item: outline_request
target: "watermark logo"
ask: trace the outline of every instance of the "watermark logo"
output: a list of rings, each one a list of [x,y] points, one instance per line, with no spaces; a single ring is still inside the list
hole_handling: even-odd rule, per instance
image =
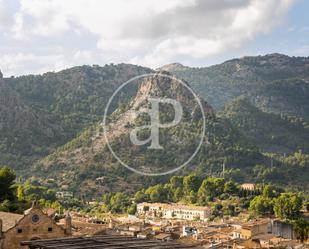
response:
[[[151,104],[151,108],[144,111],[149,115],[150,119],[150,125],[144,125],[136,128],[131,131],[130,136],[131,142],[136,145],[143,145],[152,142],[148,148],[149,149],[164,149],[159,143],[159,128],[169,128],[175,126],[180,123],[183,113],[183,109],[181,103],[176,100],[168,98],[148,98],[148,100]],[[171,104],[173,106],[175,115],[173,121],[168,123],[161,123],[159,116],[160,112],[159,105],[161,103]],[[138,131],[146,128],[150,128],[151,132],[149,138],[141,141],[137,135]]]
[[[189,164],[197,154],[203,144],[205,133],[205,116],[203,106],[199,98],[191,88],[184,82],[168,74],[154,73],[137,76],[120,85],[108,101],[105,111],[103,122],[104,134],[107,146],[113,156],[121,165],[134,172],[143,175],[157,176],[173,173]],[[122,100],[135,86],[138,95],[133,94],[131,101],[128,99]],[[112,107],[118,106],[116,105],[123,102],[124,110],[117,109],[112,113]]]

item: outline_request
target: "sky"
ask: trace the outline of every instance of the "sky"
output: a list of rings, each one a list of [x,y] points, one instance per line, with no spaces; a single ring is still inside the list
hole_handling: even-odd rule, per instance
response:
[[[155,68],[171,63],[178,62],[188,66],[201,67],[215,64],[234,58],[275,53],[281,53],[293,56],[309,56],[309,0],[0,0],[0,69],[6,77],[28,74],[38,74],[50,71],[57,71],[77,65],[103,65],[111,63],[130,63]]]

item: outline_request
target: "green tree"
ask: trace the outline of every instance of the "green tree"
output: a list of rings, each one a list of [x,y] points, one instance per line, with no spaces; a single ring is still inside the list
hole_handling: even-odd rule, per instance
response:
[[[274,210],[276,217],[280,218],[281,219],[289,219],[294,220],[300,217],[300,211],[302,207],[302,199],[298,194],[294,193],[282,193],[279,197],[274,200]]]
[[[167,194],[166,190],[163,186],[162,184],[159,184],[148,188],[145,193],[145,194],[149,195],[149,198],[151,202],[162,202],[166,201]]]
[[[197,199],[197,194],[193,191],[190,192],[190,193],[185,196],[184,201],[188,204],[192,204],[196,203]]]
[[[148,201],[148,197],[145,193],[144,190],[139,190],[141,191],[136,192],[134,196],[134,198],[135,202],[140,203],[147,201]]]
[[[276,186],[268,184],[269,185],[264,186],[262,193],[263,196],[269,198],[274,198],[279,196],[280,195],[280,191]]]
[[[52,202],[55,202],[57,198],[56,197],[56,191],[53,189],[49,189],[44,191],[43,192],[43,198]]]
[[[233,181],[229,181],[225,183],[224,186],[224,193],[230,194],[231,195],[235,195],[239,193],[239,188],[238,184],[237,184]]]
[[[198,191],[198,196],[199,202],[204,202],[209,197],[211,198],[216,197],[222,194],[224,190],[224,180],[223,178],[209,177],[203,181]]]
[[[129,199],[129,198],[126,194],[121,192],[117,192],[112,198],[111,196],[110,204],[111,210],[113,213],[117,213],[126,212],[127,209],[130,204]]]
[[[133,215],[135,215],[137,210],[137,208],[136,204],[132,204],[128,209],[128,211],[127,209],[128,214]]]
[[[227,215],[231,216],[235,216],[235,212],[236,214],[235,210],[235,206],[230,204],[228,204],[228,205],[225,209],[224,214]]]
[[[273,204],[272,199],[262,196],[256,196],[250,203],[249,210],[250,214],[254,216],[255,217],[263,216],[264,215],[268,215],[273,213]]]
[[[1,203],[0,204],[0,211],[7,212],[11,211],[10,210],[11,204],[9,200],[5,200]]]
[[[182,199],[183,195],[183,190],[179,187],[174,191],[173,198],[173,202],[178,202]]]
[[[171,176],[169,183],[171,184],[172,188],[176,189],[179,188],[183,188],[183,178],[185,177],[181,176],[173,176],[172,178]]]
[[[17,192],[17,197],[18,201],[22,201],[23,199],[23,190],[21,185],[18,185]]]
[[[300,219],[298,219],[294,224],[295,227],[294,227],[296,238],[302,243],[308,240],[309,238],[309,222],[302,218]]]
[[[2,201],[6,199],[10,200],[14,200],[14,198],[16,195],[15,188],[13,187],[16,176],[15,172],[10,168],[6,166],[2,167],[0,167],[0,201]]]
[[[103,194],[102,199],[103,203],[108,206],[110,205],[110,202],[112,195],[111,193],[105,193],[107,194]]]
[[[190,194],[191,192],[192,191],[196,193],[199,189],[201,184],[201,179],[196,174],[193,174],[186,176],[183,178],[183,182],[184,190],[185,194]]]

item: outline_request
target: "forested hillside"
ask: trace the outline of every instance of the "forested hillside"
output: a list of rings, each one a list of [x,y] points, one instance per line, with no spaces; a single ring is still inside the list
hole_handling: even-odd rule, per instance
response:
[[[208,67],[194,68],[186,67],[176,63],[162,67],[162,69],[169,71],[186,80],[213,106],[218,110],[222,109],[225,105],[237,97],[242,95],[247,96],[254,105],[264,111],[291,114],[300,117],[309,118],[309,57],[291,57],[279,54],[270,54],[263,56],[248,56],[238,59],[229,60],[221,64]]]
[[[248,98],[239,97],[227,105],[221,113],[220,111],[220,116],[224,117],[231,121],[233,125],[244,133],[251,143],[257,145],[262,151],[271,152],[291,153],[300,150],[305,153],[309,153],[309,123],[303,118],[280,113],[270,113],[264,112],[253,105]]]
[[[0,134],[1,138],[0,143],[0,164],[7,164],[18,170],[30,168],[35,160],[49,154],[59,146],[64,144],[75,137],[78,133],[87,128],[95,122],[102,120],[105,106],[109,98],[113,92],[120,84],[137,75],[143,74],[151,71],[151,69],[125,64],[116,65],[107,65],[103,67],[95,66],[84,66],[72,68],[55,73],[51,72],[40,75],[32,75],[0,79]],[[122,98],[124,100],[136,92],[136,88],[128,89],[127,95]]]
[[[107,133],[112,147],[116,149],[126,162],[135,162],[137,170],[152,169],[154,173],[170,170],[188,157],[196,147],[197,142],[201,128],[201,114],[195,113],[190,114],[189,105],[195,110],[194,101],[177,87],[177,82],[170,79],[159,79],[155,77],[151,77],[142,83],[134,99],[127,105],[129,109],[122,110],[118,108],[112,116]],[[57,180],[60,186],[68,185],[70,190],[75,191],[82,186],[82,191],[91,194],[107,191],[133,191],[145,185],[158,182],[162,182],[169,176],[161,177],[146,177],[147,181],[141,176],[133,173],[122,166],[111,154],[106,145],[102,127],[97,125],[90,128],[73,141],[61,147],[57,151],[36,164],[34,172],[38,177],[47,176]],[[262,163],[265,159],[255,146],[247,142],[246,138],[235,129],[228,121],[216,117],[210,105],[203,101],[204,110],[206,118],[206,135],[200,151],[194,159],[182,172],[197,171],[201,174],[221,174],[223,162],[231,169],[249,169],[258,163]],[[147,150],[147,146],[130,146],[128,138],[130,131],[133,127],[145,125],[148,119],[142,116],[136,119],[130,115],[133,111],[144,107],[146,96],[159,96],[170,91],[176,100],[182,98],[184,111],[187,115],[180,127],[160,130],[160,139],[165,146],[163,151]],[[172,114],[166,109],[161,115],[168,118]],[[178,135],[181,129],[181,136]]]
[[[207,116],[206,125],[206,141],[193,162],[180,173],[187,174],[193,170],[200,175],[210,175],[221,176],[225,164],[225,177],[239,181],[267,181],[298,188],[308,188],[308,175],[309,65],[309,58],[301,57],[290,57],[278,54],[265,55],[267,56],[247,57],[230,60],[221,64],[203,68],[189,68],[176,63],[161,68],[183,79],[207,102],[212,114]],[[35,173],[42,183],[54,177],[58,183],[57,187],[76,191],[81,185],[87,194],[95,194],[98,188],[102,191],[133,191],[145,184],[149,185],[164,181],[168,178],[141,177],[131,173],[117,162],[106,147],[97,150],[96,141],[103,141],[103,129],[100,125],[108,99],[119,85],[135,76],[155,71],[148,68],[127,64],[111,65],[102,66],[83,66],[75,67],[58,72],[50,72],[40,75],[30,75],[15,77],[0,79],[0,165],[7,165],[15,169],[18,176],[24,179]],[[109,118],[115,118],[128,109],[130,103],[138,91],[139,85],[135,84],[127,89],[113,104],[111,110],[119,110]],[[113,145],[118,146],[127,152],[127,147],[123,140],[129,135],[125,132],[113,140]],[[161,158],[146,153],[144,157],[136,157],[137,161],[148,165]],[[183,156],[190,150],[190,143],[184,143],[177,153]],[[175,162],[176,157],[164,157],[167,166]],[[135,158],[138,150],[130,150],[130,155]],[[194,134],[195,130],[187,130]]]

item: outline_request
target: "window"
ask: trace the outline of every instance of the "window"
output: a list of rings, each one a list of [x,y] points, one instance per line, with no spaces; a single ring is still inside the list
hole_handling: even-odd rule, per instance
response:
[[[52,227],[48,227],[48,232],[52,232],[53,230],[53,228]]]
[[[31,218],[32,223],[35,224],[39,222],[40,220],[40,219],[39,215],[35,214],[33,214]]]
[[[22,229],[18,228],[20,229],[17,229],[17,233],[22,233]]]

